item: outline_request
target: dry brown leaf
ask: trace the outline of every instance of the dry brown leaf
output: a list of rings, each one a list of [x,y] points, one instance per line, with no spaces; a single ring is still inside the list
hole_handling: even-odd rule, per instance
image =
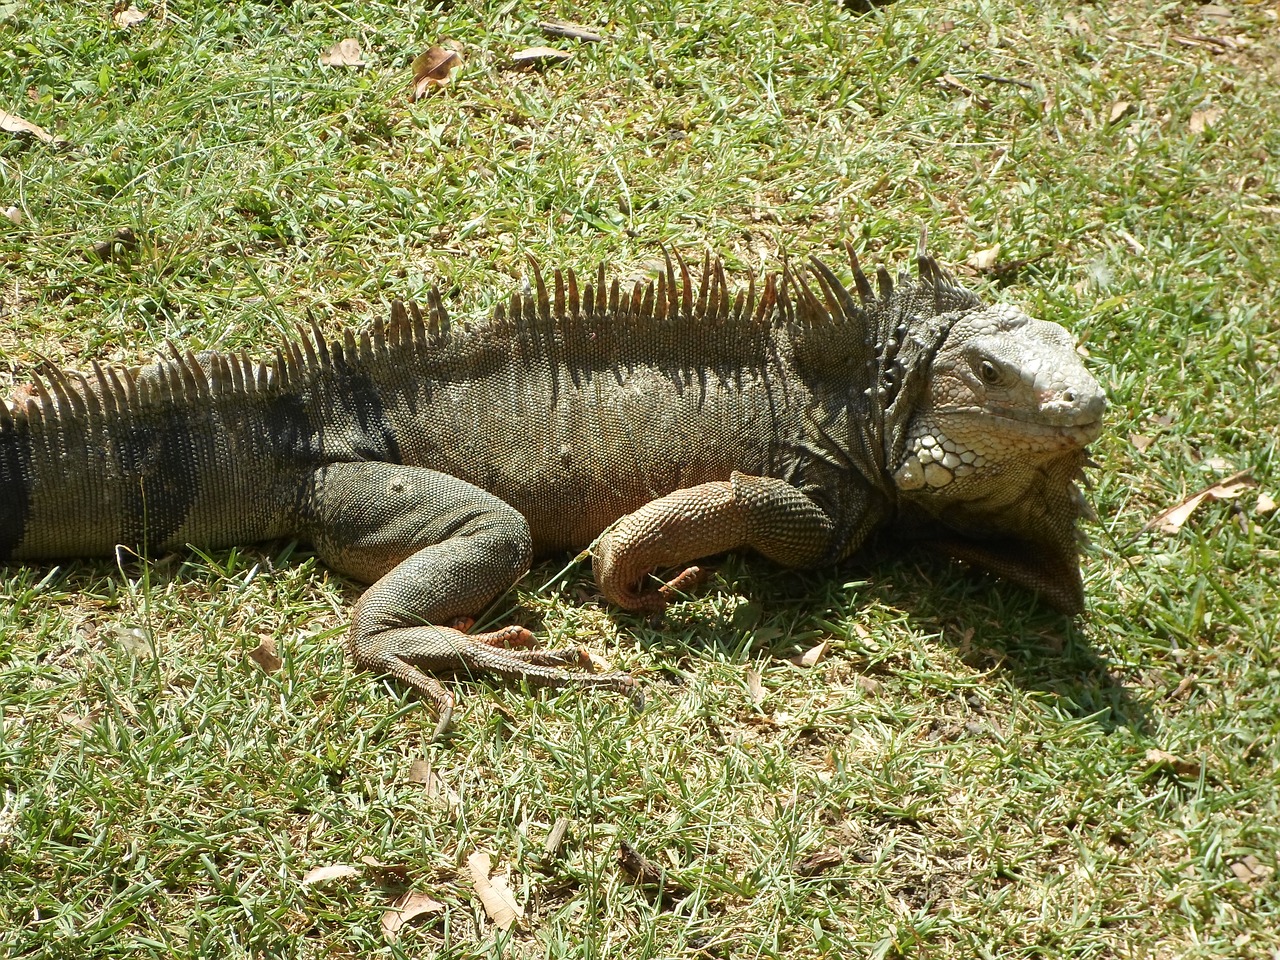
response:
[[[1166,699],[1175,700],[1185,697],[1196,685],[1196,676],[1187,676],[1182,679],[1174,690],[1167,694]]]
[[[452,71],[461,65],[462,59],[458,52],[438,46],[433,46],[424,53],[416,57],[412,63],[413,77],[410,94],[410,101],[416,101],[440,89],[449,82]]]
[[[1113,124],[1115,123],[1133,111],[1134,107],[1132,103],[1127,101],[1117,100],[1110,106],[1108,117],[1108,123]]]
[[[1265,492],[1260,492],[1258,496],[1256,504],[1253,511],[1258,514],[1266,514],[1274,511],[1277,505],[1275,500]]]
[[[996,244],[989,248],[972,253],[966,262],[977,271],[990,271],[996,262],[1001,251],[1001,244]]]
[[[475,890],[487,915],[500,929],[507,930],[519,923],[523,916],[523,909],[507,886],[507,879],[505,875],[496,875],[490,878],[490,856],[482,852],[475,852],[468,856],[467,863]]]
[[[1223,6],[1215,4],[1205,4],[1198,8],[1199,15],[1207,18],[1223,20],[1230,20],[1232,16],[1231,10]]]
[[[1166,751],[1152,748],[1146,751],[1145,757],[1147,762],[1155,766],[1167,766],[1177,774],[1181,776],[1191,777],[1199,774],[1201,767],[1199,762],[1181,757]]]
[[[1147,523],[1143,530],[1154,529],[1167,534],[1177,533],[1201,503],[1207,500],[1228,500],[1240,497],[1246,490],[1258,486],[1247,471],[1241,471],[1223,480],[1217,482],[1195,493],[1164,511]]]
[[[24,222],[24,217],[21,209],[15,206],[5,207],[4,214],[7,219],[16,226],[20,226]]]
[[[1257,884],[1265,881],[1272,871],[1270,867],[1265,864],[1254,855],[1250,854],[1232,862],[1229,866],[1234,876],[1243,883],[1250,884]]]
[[[566,817],[561,817],[556,821],[548,835],[544,844],[544,854],[547,859],[554,859],[558,853],[572,821]]]
[[[156,659],[158,655],[154,644],[146,631],[136,627],[126,627],[122,625],[114,625],[113,630],[115,638],[121,647],[137,659]]]
[[[1189,121],[1189,128],[1192,133],[1199,134],[1212,127],[1224,114],[1224,109],[1216,107],[1212,107],[1193,111]]]
[[[1145,452],[1151,445],[1154,441],[1154,438],[1150,436],[1136,433],[1130,433],[1129,438],[1130,442],[1139,453]]]
[[[819,663],[826,655],[829,644],[829,640],[824,640],[798,656],[790,658],[790,662],[798,666],[807,668],[812,667]]]
[[[873,678],[863,675],[859,675],[855,678],[857,683],[868,696],[876,696],[883,692],[883,684],[879,681]]]
[[[416,891],[410,891],[393,902],[392,908],[384,913],[381,919],[381,926],[385,938],[390,942],[396,941],[403,926],[418,916],[443,912],[446,906],[427,895]]]
[[[148,19],[148,14],[140,11],[131,3],[126,6],[122,3],[116,3],[112,18],[116,26],[125,29],[136,25]]]
[[[31,136],[45,143],[61,147],[67,145],[68,141],[50,134],[42,127],[23,118],[16,114],[0,109],[0,130],[10,133]]]
[[[319,56],[319,63],[323,66],[356,67],[362,67],[367,65],[358,41],[352,38],[345,38],[332,46]]]
[[[747,667],[745,671],[745,678],[750,698],[754,705],[760,706],[767,697],[768,692],[764,687],[762,681],[762,677],[759,671],[751,667]]]
[[[303,877],[301,883],[305,885],[312,885],[358,875],[360,871],[356,866],[341,864],[312,868]]]
[[[420,758],[412,761],[408,775],[408,781],[415,783],[422,784],[428,797],[439,800],[446,804],[451,810],[456,808],[461,802],[461,798],[440,776],[434,769],[429,761]]]
[[[282,665],[282,660],[277,652],[274,637],[263,635],[260,639],[259,645],[248,653],[248,657],[260,666],[262,670],[270,674],[278,671]]]
[[[542,66],[567,62],[573,57],[574,53],[544,46],[533,46],[512,54],[511,59],[517,66]]]

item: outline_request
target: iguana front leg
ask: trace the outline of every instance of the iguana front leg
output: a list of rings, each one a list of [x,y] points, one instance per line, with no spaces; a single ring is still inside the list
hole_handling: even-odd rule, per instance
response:
[[[330,464],[313,474],[302,498],[303,527],[325,564],[370,586],[354,607],[350,638],[351,655],[360,666],[389,674],[429,699],[438,713],[437,735],[450,725],[455,698],[431,672],[487,673],[546,687],[576,684],[633,692],[637,683],[625,673],[571,673],[562,667],[591,665],[583,649],[548,651],[509,649],[508,645],[529,646],[533,634],[519,626],[471,636],[450,625],[476,614],[527,571],[532,557],[532,542],[525,518],[502,500],[473,485],[434,470],[379,462]]]
[[[660,612],[668,604],[673,590],[696,575],[697,568],[689,568],[659,589],[643,589],[644,582],[653,570],[681,566],[697,559],[730,550],[748,547],[785,566],[816,565],[830,553],[836,529],[832,518],[802,491],[780,479],[733,473],[729,481],[716,481],[678,490],[653,501],[617,522],[597,543],[593,551],[593,568],[598,586],[607,599],[627,609],[643,612]]]

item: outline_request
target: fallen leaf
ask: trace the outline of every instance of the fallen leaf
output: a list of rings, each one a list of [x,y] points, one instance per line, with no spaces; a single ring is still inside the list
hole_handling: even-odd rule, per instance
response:
[[[1127,101],[1119,100],[1113,103],[1110,108],[1108,118],[1108,123],[1113,124],[1129,114],[1134,108],[1132,103]]]
[[[1202,16],[1208,18],[1224,20],[1230,19],[1232,15],[1231,11],[1227,8],[1223,6],[1214,4],[1206,4],[1198,7],[1198,13]]]
[[[1201,503],[1207,500],[1228,500],[1238,498],[1248,489],[1258,485],[1247,471],[1241,471],[1223,480],[1217,482],[1189,496],[1177,504],[1165,510],[1146,524],[1144,530],[1155,529],[1162,533],[1171,534],[1177,533]]]
[[[409,782],[421,784],[425,787],[425,793],[430,798],[440,800],[452,810],[460,806],[461,798],[440,776],[434,769],[429,761],[419,758],[411,763],[408,775]]]
[[[1179,683],[1175,689],[1166,695],[1166,699],[1174,700],[1183,698],[1187,693],[1193,689],[1196,683],[1196,676],[1185,676]]]
[[[148,18],[148,14],[140,11],[132,4],[126,6],[121,3],[117,3],[113,13],[113,21],[119,28],[126,29],[144,21]]]
[[[381,919],[381,926],[385,938],[390,942],[394,942],[398,939],[400,931],[404,925],[418,916],[443,912],[445,908],[443,904],[424,894],[416,891],[410,891],[393,902],[392,908],[384,913]]]
[[[1255,856],[1251,854],[1232,862],[1229,866],[1234,876],[1243,883],[1250,884],[1256,884],[1265,880],[1273,870]]]
[[[120,646],[137,659],[155,659],[157,655],[155,648],[148,634],[140,628],[115,625],[112,630]]]
[[[490,856],[482,852],[475,852],[468,856],[467,863],[476,892],[487,915],[500,929],[507,930],[520,922],[524,911],[507,886],[507,879],[505,875],[496,875],[490,878]]]
[[[117,229],[111,240],[105,240],[94,243],[86,252],[86,257],[104,262],[110,261],[118,263],[127,263],[133,254],[137,253],[140,247],[140,241],[132,229],[127,226]]]
[[[15,206],[10,206],[4,209],[4,216],[15,225],[19,226],[23,223],[24,217],[21,209]]]
[[[1193,111],[1189,121],[1189,130],[1195,134],[1200,134],[1215,125],[1224,115],[1224,109],[1217,107],[1211,107],[1200,110]]]
[[[768,691],[764,687],[762,681],[762,677],[759,671],[751,667],[747,667],[745,671],[745,678],[750,698],[753,704],[760,706],[767,696]]]
[[[366,66],[367,62],[363,59],[362,50],[358,41],[352,38],[345,38],[332,46],[319,56],[319,63],[323,66],[358,67]]]
[[[569,817],[561,817],[554,824],[544,844],[544,854],[547,859],[553,859],[557,856],[566,834],[572,822]]]
[[[270,636],[261,636],[259,645],[248,652],[248,657],[256,663],[266,673],[275,673],[282,667],[282,661],[277,652],[274,638]]]
[[[1254,509],[1255,513],[1262,514],[1272,513],[1275,510],[1277,505],[1275,500],[1265,492],[1260,492]]]
[[[1130,433],[1129,438],[1130,442],[1139,453],[1145,452],[1151,445],[1154,441],[1153,437],[1146,435],[1134,433]]]
[[[1200,762],[1180,757],[1166,751],[1152,748],[1146,751],[1145,758],[1151,765],[1159,767],[1167,767],[1180,776],[1191,777],[1199,774],[1201,767]]]
[[[410,101],[416,101],[440,89],[449,82],[452,71],[461,65],[462,61],[458,52],[438,46],[432,46],[429,50],[415,58],[412,63],[413,78],[411,86]]]
[[[856,682],[868,696],[878,696],[883,690],[883,684],[879,681],[873,678],[862,675],[857,675]]]
[[[1001,251],[1001,244],[996,244],[989,248],[972,253],[968,258],[967,263],[977,271],[988,271],[994,266]]]
[[[801,654],[797,656],[790,658],[790,662],[798,666],[807,668],[815,666],[825,657],[829,644],[828,639],[823,641]]]
[[[300,882],[304,885],[312,885],[358,875],[360,871],[356,866],[341,864],[313,868],[306,873]]]
[[[31,136],[45,143],[60,147],[68,145],[68,141],[50,134],[42,127],[23,118],[16,114],[0,109],[0,130],[10,133]]]
[[[544,46],[533,46],[512,54],[511,59],[517,66],[540,66],[563,63],[573,58],[573,53]]]

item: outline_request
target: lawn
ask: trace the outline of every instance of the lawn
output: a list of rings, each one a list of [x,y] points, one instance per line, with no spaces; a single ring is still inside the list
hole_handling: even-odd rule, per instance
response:
[[[1021,590],[940,561],[883,551],[833,570],[787,573],[749,556],[719,559],[707,584],[656,622],[607,609],[582,562],[541,564],[489,613],[530,625],[552,647],[578,643],[644,681],[650,706],[639,715],[617,696],[460,679],[457,731],[442,743],[422,702],[345,659],[345,617],[360,588],[327,571],[304,546],[277,543],[127,562],[6,567],[0,582],[0,956],[29,958],[386,956],[601,958],[1280,958],[1280,525],[1275,508],[1280,406],[1280,25],[1274,5],[897,0],[871,9],[748,0],[420,5],[381,2],[155,3],[7,0],[0,16],[0,394],[20,387],[40,364],[141,363],[175,344],[266,353],[312,311],[330,334],[437,286],[456,316],[479,319],[522,281],[530,254],[545,264],[643,274],[668,244],[694,259],[716,251],[738,277],[851,242],[866,262],[905,265],[924,226],[934,253],[976,290],[1067,326],[1110,398],[1106,433],[1095,443],[1086,614],[1069,622]],[[462,62],[414,100],[414,59],[437,45]],[[539,23],[562,18],[590,29],[600,41],[546,34]],[[619,864],[630,848],[658,868],[640,883]],[[1210,487],[1194,510],[1164,513]]]

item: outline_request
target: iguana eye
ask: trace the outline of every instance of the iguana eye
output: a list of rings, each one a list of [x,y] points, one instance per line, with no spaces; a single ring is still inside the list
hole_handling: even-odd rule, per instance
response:
[[[978,366],[978,373],[983,382],[989,385],[993,385],[999,382],[1000,378],[1000,372],[997,366],[991,360],[983,359]]]

